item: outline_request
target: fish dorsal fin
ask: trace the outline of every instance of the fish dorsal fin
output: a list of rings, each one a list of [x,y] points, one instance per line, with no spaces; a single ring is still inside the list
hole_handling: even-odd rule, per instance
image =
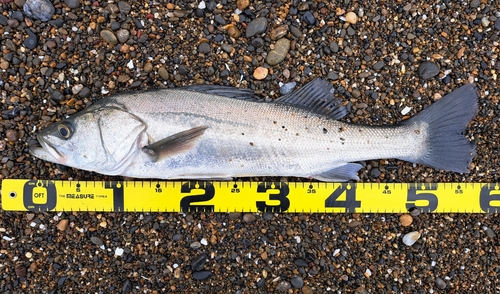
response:
[[[303,87],[276,100],[275,103],[280,103],[294,106],[309,110],[310,111],[319,114],[328,116],[333,119],[339,119],[346,115],[347,111],[339,99],[334,96],[334,89],[330,83],[319,78],[318,78],[303,86]]]
[[[215,95],[218,95],[230,98],[234,98],[246,100],[258,100],[258,97],[255,95],[253,90],[228,86],[212,85],[208,85],[202,84],[204,85],[193,85],[180,88],[180,89],[197,92]]]
[[[201,126],[180,132],[165,138],[150,145],[146,146],[141,149],[150,156],[153,162],[157,162],[167,157],[177,154],[185,152],[189,150],[195,146],[197,140],[201,137],[208,127],[209,126]]]

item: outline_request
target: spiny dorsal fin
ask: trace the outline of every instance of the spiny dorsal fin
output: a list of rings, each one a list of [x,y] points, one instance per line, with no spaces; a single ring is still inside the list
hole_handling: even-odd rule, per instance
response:
[[[339,119],[346,115],[347,111],[341,103],[341,100],[334,96],[334,90],[331,84],[319,78],[317,78],[299,89],[276,100],[275,102],[294,106],[306,109],[312,112],[328,116],[334,119]]]

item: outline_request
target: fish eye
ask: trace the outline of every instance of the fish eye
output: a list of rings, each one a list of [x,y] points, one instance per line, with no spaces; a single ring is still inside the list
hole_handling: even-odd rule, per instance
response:
[[[64,123],[60,123],[57,128],[59,134],[62,138],[66,139],[70,138],[72,134],[72,130],[69,124],[62,122]]]

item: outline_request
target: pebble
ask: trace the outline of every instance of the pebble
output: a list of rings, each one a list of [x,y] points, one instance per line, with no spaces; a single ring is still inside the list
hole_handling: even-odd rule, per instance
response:
[[[414,231],[409,233],[408,233],[403,236],[403,243],[408,246],[412,246],[420,237],[421,235],[418,231]]]
[[[50,20],[55,12],[55,8],[51,2],[47,0],[26,0],[23,6],[23,9],[26,15],[31,18],[37,19],[41,21],[46,21]]]
[[[497,30],[500,30],[500,17],[498,18],[497,18],[494,24],[494,28]]]
[[[297,276],[293,276],[291,280],[291,285],[295,288],[300,289],[304,286],[304,282],[302,278],[303,277]]]
[[[57,227],[59,231],[65,231],[67,228],[69,224],[69,220],[67,219],[63,219],[61,220],[60,220]]]
[[[418,70],[418,74],[421,78],[425,80],[434,77],[439,74],[440,69],[439,69],[438,65],[433,62],[429,61],[425,61],[425,62],[420,63]]]
[[[314,25],[316,24],[316,20],[314,16],[310,11],[306,11],[303,16],[303,20],[310,26]]]
[[[239,38],[241,34],[240,30],[235,26],[233,25],[229,25],[227,28],[228,35],[231,37],[235,38]]]
[[[190,244],[190,248],[195,249],[195,250],[200,248],[201,247],[201,243],[198,241],[196,241]]]
[[[295,259],[294,262],[295,265],[300,267],[304,267],[308,266],[308,263],[306,262],[302,259]]]
[[[416,209],[413,209],[410,211],[410,215],[413,217],[419,216],[421,212],[420,209],[414,208]]]
[[[106,42],[109,44],[114,45],[115,45],[119,42],[118,41],[115,35],[112,31],[106,30],[102,30],[100,33],[101,38]]]
[[[287,25],[282,25],[278,27],[271,30],[269,34],[269,36],[271,39],[272,41],[277,40],[285,36],[288,32],[289,26]]]
[[[116,32],[117,40],[121,43],[125,43],[129,38],[130,34],[128,30],[124,29],[121,29]]]
[[[131,5],[127,2],[123,1],[119,1],[118,3],[118,7],[120,12],[126,15],[128,15],[131,10]]]
[[[282,282],[279,282],[276,288],[276,291],[281,292],[287,292],[290,288],[291,290],[291,284],[289,282],[285,281],[280,281]]]
[[[337,73],[332,71],[330,71],[327,76],[328,79],[331,80],[337,80],[339,77]]]
[[[402,226],[406,227],[411,225],[413,221],[413,219],[411,215],[407,214],[402,214],[399,219]]]
[[[166,68],[162,66],[158,69],[158,73],[161,78],[166,81],[169,80],[169,76],[168,72]]]
[[[193,272],[193,278],[197,280],[205,280],[209,279],[212,275],[213,274],[209,271],[203,270],[205,271],[201,271]]]
[[[271,66],[276,65],[282,62],[286,57],[290,48],[290,42],[287,38],[282,38],[277,41],[274,47],[274,49],[269,52],[266,58],[266,62]]]
[[[258,17],[249,23],[246,28],[246,37],[249,38],[261,33],[265,32],[267,28],[267,24],[268,24],[267,18],[263,17]]]
[[[435,283],[438,288],[442,290],[446,288],[447,286],[446,282],[442,279],[438,277],[438,279],[437,277]]]
[[[358,20],[358,17],[354,12],[350,11],[352,12],[348,12],[345,16],[346,21],[351,24],[356,24]]]
[[[237,10],[238,8],[241,12],[242,11],[248,7],[250,3],[250,0],[237,0]]]
[[[205,54],[207,54],[211,52],[211,49],[209,44],[204,42],[200,44],[199,43],[198,50],[199,52]]]
[[[243,221],[247,223],[249,223],[255,221],[256,219],[255,215],[252,213],[247,213],[243,215]]]
[[[374,64],[373,69],[376,70],[377,70],[377,71],[382,69],[385,65],[384,61],[378,61]]]
[[[285,84],[284,84],[280,87],[280,91],[281,95],[285,95],[292,92],[296,86],[296,82],[290,82]]]
[[[104,244],[100,238],[98,237],[92,236],[91,238],[91,242],[99,247],[103,246]]]
[[[86,98],[90,97],[91,91],[88,87],[83,87],[79,92],[78,94],[80,98]]]
[[[194,271],[199,271],[203,270],[205,264],[207,259],[207,255],[204,253],[197,255],[194,259],[191,264],[191,270]]]
[[[253,77],[257,80],[262,80],[267,77],[269,70],[267,68],[263,67],[258,67],[254,70]]]
[[[69,8],[74,9],[79,7],[80,5],[80,1],[78,0],[64,0],[64,2]]]
[[[26,32],[28,35],[28,39],[27,37],[23,43],[23,44],[25,47],[31,50],[35,48],[38,44],[38,36],[32,32],[29,28],[25,28]]]
[[[9,129],[8,131],[7,129],[5,136],[8,142],[14,142],[18,140],[19,138],[18,132],[15,130]]]

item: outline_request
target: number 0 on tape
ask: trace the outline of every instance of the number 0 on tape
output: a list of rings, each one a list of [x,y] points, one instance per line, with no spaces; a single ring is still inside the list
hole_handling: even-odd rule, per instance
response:
[[[343,213],[348,212],[371,213],[401,213],[416,209],[424,212],[447,213],[500,213],[500,186],[496,183],[428,183],[424,184],[406,183],[345,183],[299,182],[181,181],[58,181],[7,179],[2,181],[2,209],[12,211],[82,211],[137,212],[279,212],[306,213]]]

